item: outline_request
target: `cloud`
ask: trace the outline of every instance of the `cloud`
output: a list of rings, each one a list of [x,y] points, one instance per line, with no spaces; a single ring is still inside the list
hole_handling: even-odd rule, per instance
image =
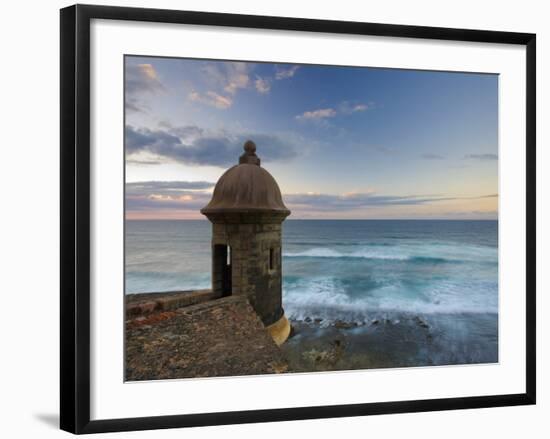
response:
[[[257,91],[262,94],[268,94],[271,88],[271,81],[267,78],[265,78],[257,77],[254,84]]]
[[[253,88],[258,92],[262,94],[268,93],[271,88],[271,78],[256,76],[255,80],[251,80],[251,73],[254,67],[254,64],[242,62],[216,62],[205,64],[202,68],[202,72],[209,86],[206,92],[193,91],[187,96],[190,100],[215,107],[219,109],[226,109],[231,107],[239,90]]]
[[[127,193],[142,193],[150,191],[167,191],[198,190],[212,189],[216,183],[204,181],[144,181],[142,182],[132,182],[126,183],[126,189]]]
[[[256,63],[238,62],[208,62],[201,67],[201,71],[206,82],[206,91],[192,91],[188,96],[190,100],[212,106],[221,109],[226,109],[231,107],[240,90],[253,89],[262,94],[268,94],[271,90],[272,85],[274,78],[269,76],[261,76],[257,75],[253,78],[252,73],[256,66]],[[276,66],[275,80],[286,79],[292,77],[298,69],[298,66],[292,66],[289,68],[283,68]]]
[[[336,111],[332,108],[325,108],[323,109],[319,109],[311,111],[307,111],[301,114],[296,116],[296,120],[317,120],[326,118],[330,118],[336,116]]]
[[[215,63],[208,63],[202,66],[202,72],[204,76],[210,84],[210,89],[204,92],[200,92],[196,90],[192,90],[188,95],[189,100],[224,110],[230,108],[233,104],[235,95],[238,89],[246,88],[250,81],[248,71],[249,67],[246,63],[230,62],[219,62]]]
[[[428,160],[443,160],[446,158],[443,156],[438,154],[432,153],[425,153],[421,155],[421,158]]]
[[[154,68],[151,64],[139,64],[137,67],[139,68],[143,75],[149,79],[150,80],[154,81],[158,80],[158,76],[156,71]]]
[[[196,212],[207,204],[211,197],[211,189],[214,187],[215,183],[203,181],[145,181],[141,182],[136,182],[126,183],[126,192],[125,203],[127,212],[146,211],[186,210]]]
[[[203,207],[208,204],[211,198],[211,194],[199,192],[199,193],[174,195],[163,195],[154,193],[144,196],[127,195],[125,201],[126,212],[139,211],[172,210],[189,210],[197,213]]]
[[[253,67],[253,64],[242,62],[212,62],[206,64],[202,67],[202,71],[207,82],[210,83],[211,88],[217,90],[216,94],[221,95],[222,92],[227,95],[233,96],[241,89],[245,89],[251,84],[250,73]]]
[[[130,164],[138,166],[158,165],[163,163],[163,161],[158,159],[137,158],[126,158],[126,164]]]
[[[176,126],[176,127],[169,125],[165,124],[164,127],[168,129],[171,133],[177,136],[181,139],[187,139],[187,140],[200,138],[201,136],[205,135],[205,130],[202,128],[195,125],[181,126]]]
[[[466,159],[472,159],[485,161],[494,160],[498,160],[498,155],[496,154],[468,154],[463,157]]]
[[[127,97],[125,101],[125,107],[126,111],[131,112],[146,112],[144,106],[140,105],[137,99],[129,97]]]
[[[351,108],[351,112],[366,111],[368,108],[369,107],[365,104],[357,104]]]
[[[404,196],[377,195],[373,192],[367,192],[365,193],[350,193],[337,195],[327,194],[308,193],[300,194],[288,194],[284,195],[285,202],[289,206],[306,210],[342,210],[357,209],[370,206],[412,205],[415,205],[452,200],[456,198],[451,197],[412,195]]]
[[[358,112],[363,112],[373,108],[375,104],[371,103],[368,104],[364,103],[352,103],[348,101],[343,101],[339,106],[339,112],[347,115],[352,114]]]
[[[295,65],[286,68],[278,66],[275,66],[275,79],[277,80],[281,80],[291,78],[293,77],[299,68],[299,66]]]
[[[161,130],[155,131],[147,129],[135,129],[130,126],[125,126],[125,151],[127,155],[131,155],[141,151],[162,151],[173,147],[181,143],[180,138]]]
[[[127,213],[146,212],[152,213],[156,212],[161,216],[170,216],[169,212],[178,213],[183,213],[187,216],[200,217],[198,211],[210,201],[215,183],[206,181],[143,181],[126,183],[126,207]],[[372,207],[405,206],[423,205],[452,200],[498,197],[498,194],[483,195],[475,197],[449,197],[437,195],[410,195],[402,196],[380,195],[371,190],[364,192],[352,192],[334,195],[334,194],[311,193],[283,194],[284,203],[298,215],[307,215],[317,212],[349,213],[363,208]]]
[[[294,65],[287,68],[275,66],[275,74],[274,78],[270,76],[261,77],[256,75],[256,80],[254,81],[254,85],[257,91],[263,94],[270,91],[273,80],[282,80],[292,78],[298,70],[300,66]],[[242,63],[248,66],[253,66],[253,64]],[[233,81],[236,85],[240,83],[239,82]],[[242,78],[242,82],[244,85],[244,78]],[[245,84],[242,88],[246,88]],[[239,67],[243,70],[245,68]]]
[[[353,192],[335,195],[333,194],[309,193],[295,194],[285,194],[283,197],[287,205],[292,209],[320,211],[343,211],[359,209],[367,207],[386,206],[422,205],[446,201],[478,199],[498,197],[498,194],[493,194],[469,197],[459,197],[435,195],[407,195],[403,196],[383,195],[378,195],[373,191],[368,192]]]
[[[139,161],[140,157],[146,156],[146,161],[151,161],[151,157],[157,158],[162,162],[177,162],[191,165],[216,166],[224,168],[235,164],[242,153],[243,144],[248,139],[253,139],[258,147],[258,154],[263,161],[285,161],[297,156],[298,146],[289,138],[269,134],[257,133],[246,133],[208,132],[196,126],[188,126],[153,130],[146,128],[135,128],[128,125],[125,130],[127,159]]]
[[[152,64],[139,64],[135,65],[126,65],[125,72],[125,107],[128,112],[145,112],[146,108],[141,104],[139,98],[146,94],[158,94],[165,91],[165,87],[161,82],[155,69]]]
[[[220,109],[226,109],[232,106],[233,100],[230,96],[223,96],[216,93],[212,91],[208,91],[204,94],[200,94],[200,93],[196,91],[192,91],[189,95],[189,99],[193,101],[202,103]]]
[[[237,90],[246,88],[250,82],[249,72],[251,68],[250,64],[242,62],[229,62],[222,64],[226,71],[226,78],[227,83],[224,87],[225,91],[231,94],[235,94]]]
[[[298,120],[312,120],[319,121],[325,119],[334,117],[339,114],[348,115],[359,112],[363,112],[368,110],[374,107],[373,103],[366,104],[362,103],[351,103],[348,101],[342,101],[338,106],[338,111],[334,108],[325,108],[309,111],[307,111],[294,117]]]
[[[131,94],[136,93],[151,92],[153,93],[163,91],[164,87],[160,81],[157,73],[154,67],[150,64],[139,64],[135,65],[127,65],[125,71],[126,92]]]
[[[472,197],[464,197],[464,199],[475,199],[492,198],[496,198],[500,195],[496,194],[487,194],[489,195],[484,195]]]

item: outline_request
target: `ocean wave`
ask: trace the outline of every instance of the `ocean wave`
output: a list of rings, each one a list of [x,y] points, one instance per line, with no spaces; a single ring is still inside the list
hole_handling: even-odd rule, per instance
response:
[[[412,256],[384,254],[373,252],[342,253],[331,249],[323,248],[319,248],[295,253],[283,253],[283,257],[294,258],[338,258],[361,259],[376,259],[387,260],[408,261],[434,263],[457,262],[461,262],[460,260],[454,259],[449,259],[437,257]]]
[[[283,252],[283,256],[286,257],[330,257],[334,258],[339,257],[345,257],[347,256],[335,250],[328,248],[324,248],[320,247],[318,248],[314,248],[306,251],[291,253],[293,252]]]
[[[360,259],[409,261],[421,263],[456,263],[473,261],[483,263],[496,263],[498,255],[497,250],[489,247],[473,246],[447,246],[428,245],[424,246],[392,246],[376,248],[366,247],[357,251],[344,252],[328,247],[317,247],[302,251],[294,252],[284,252],[283,256],[287,258],[339,258]]]
[[[333,242],[329,244],[333,246],[353,247],[357,246],[370,247],[394,247],[398,245],[398,244],[390,242],[345,242],[339,243]],[[314,246],[312,247],[321,246],[327,246],[327,239],[323,240],[299,241],[290,240],[292,241],[282,243],[284,248],[286,245],[303,246]]]
[[[283,304],[288,317],[295,319],[321,318],[327,322],[337,320],[360,322],[370,318],[382,318],[392,315],[467,314],[494,314],[498,312],[498,295],[486,294],[489,288],[495,289],[496,285],[487,286],[476,283],[461,285],[446,281],[435,281],[422,288],[422,292],[408,290],[398,283],[384,286],[368,292],[346,291],[342,280],[334,277],[304,279],[284,285]]]
[[[350,322],[363,322],[374,319],[378,319],[397,318],[401,316],[457,315],[471,315],[498,314],[497,311],[490,307],[484,308],[445,306],[439,306],[432,304],[420,304],[396,306],[372,307],[367,304],[352,303],[326,306],[326,304],[309,303],[305,306],[300,305],[291,300],[285,300],[284,305],[285,313],[288,318],[295,320],[304,320],[307,318],[315,319],[319,318],[326,324],[339,320]]]

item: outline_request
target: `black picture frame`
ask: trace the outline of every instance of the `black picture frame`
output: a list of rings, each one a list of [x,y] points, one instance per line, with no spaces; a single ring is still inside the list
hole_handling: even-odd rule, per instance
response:
[[[61,149],[61,208],[60,337],[60,428],[76,434],[137,430],[310,419],[410,412],[418,412],[536,404],[536,299],[535,295],[536,273],[536,201],[535,174],[536,152],[536,34],[352,22],[184,11],[85,5],[75,5],[60,10],[60,50],[61,109],[60,113]],[[526,393],[484,396],[275,409],[214,413],[188,414],[120,419],[90,420],[90,148],[90,23],[92,19],[121,20],[296,31],[445,40],[522,45],[526,47],[526,161],[527,165],[526,198],[526,358]]]

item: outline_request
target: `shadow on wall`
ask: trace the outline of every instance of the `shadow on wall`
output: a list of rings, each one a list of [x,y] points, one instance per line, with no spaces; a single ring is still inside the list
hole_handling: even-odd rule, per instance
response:
[[[34,417],[49,427],[58,430],[59,428],[59,415],[57,414],[34,414]]]

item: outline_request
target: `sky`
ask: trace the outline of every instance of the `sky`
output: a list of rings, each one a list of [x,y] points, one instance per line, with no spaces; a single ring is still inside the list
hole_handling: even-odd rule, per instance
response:
[[[199,211],[210,199],[214,185],[224,171],[237,163],[244,141],[254,140],[263,167],[275,177],[281,189],[284,201],[295,219],[498,219],[498,75],[355,67],[287,64],[125,56],[126,219],[204,219]]]

